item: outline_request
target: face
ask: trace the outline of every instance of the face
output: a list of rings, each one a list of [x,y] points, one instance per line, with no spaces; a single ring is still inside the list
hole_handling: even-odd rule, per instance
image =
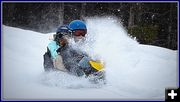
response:
[[[77,30],[73,31],[73,37],[75,41],[76,42],[83,41],[85,38],[85,36],[87,32],[87,30]]]
[[[61,46],[65,46],[63,45],[67,44],[67,39],[63,37],[60,39],[59,38],[59,42]]]

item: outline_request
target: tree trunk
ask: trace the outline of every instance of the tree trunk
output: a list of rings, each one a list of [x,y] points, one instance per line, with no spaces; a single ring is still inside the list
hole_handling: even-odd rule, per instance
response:
[[[82,3],[81,5],[80,18],[81,19],[83,20],[86,15],[86,3]]]
[[[128,24],[128,28],[132,28],[130,27],[134,26],[134,15],[135,17],[134,12],[134,7],[133,3],[130,7],[129,17]]]
[[[169,48],[173,47],[171,45],[171,40],[172,40],[174,39],[171,39],[172,31],[172,18],[173,20],[172,15],[172,10],[173,6],[172,8],[173,4],[170,4],[170,11],[169,20],[168,33],[168,48]]]
[[[142,19],[141,17],[143,12],[142,10],[143,10],[142,6],[143,4],[142,3],[138,3],[138,8],[136,12],[137,14],[137,23],[140,24]]]
[[[62,25],[64,22],[64,3],[62,3],[61,2],[60,7],[58,10],[59,16],[58,14],[59,18],[58,16],[59,20],[59,24]]]

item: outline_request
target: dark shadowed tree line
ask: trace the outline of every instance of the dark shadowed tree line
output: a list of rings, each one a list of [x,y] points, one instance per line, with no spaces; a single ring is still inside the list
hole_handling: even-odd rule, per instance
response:
[[[177,49],[177,24],[178,26],[177,17],[177,12],[178,6],[176,2],[162,3],[149,3],[145,2],[137,3],[124,3],[126,2],[120,3],[90,3],[86,2],[82,3],[64,3],[60,2],[48,3],[36,3],[38,2],[30,3],[23,3],[17,2],[19,3],[8,2],[6,3],[4,2],[2,7],[3,11],[3,24],[5,25],[27,29],[45,33],[55,31],[58,26],[62,24],[68,24],[71,20],[78,19],[83,19],[84,17],[103,16],[107,15],[114,16],[121,20],[121,21],[127,30],[130,35],[137,38],[138,42],[145,44],[150,44],[168,48],[173,49]]]

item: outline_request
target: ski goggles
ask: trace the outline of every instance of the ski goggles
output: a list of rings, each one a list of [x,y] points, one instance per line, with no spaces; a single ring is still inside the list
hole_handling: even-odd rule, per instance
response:
[[[84,38],[85,34],[86,36],[87,30],[81,29],[79,30],[74,30],[73,33],[74,36],[83,36]]]

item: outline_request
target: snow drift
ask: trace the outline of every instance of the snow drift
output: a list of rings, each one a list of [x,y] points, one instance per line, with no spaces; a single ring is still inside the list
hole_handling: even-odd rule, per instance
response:
[[[86,20],[88,29],[88,33],[86,37],[86,43],[80,46],[78,44],[70,43],[86,52],[95,59],[102,59],[105,63],[107,78],[107,85],[97,85],[89,83],[85,78],[80,78],[72,76],[62,72],[57,72],[45,73],[43,69],[43,55],[46,50],[46,47],[48,43],[48,35],[43,34],[31,31],[11,27],[3,26],[2,31],[2,36],[3,40],[2,45],[3,62],[2,71],[2,79],[3,99],[8,100],[40,100],[102,100],[164,100],[165,96],[165,88],[172,87],[177,87],[178,85],[177,51],[175,51],[164,48],[154,46],[137,44],[138,42],[129,37],[126,31],[120,23],[118,23],[116,19],[112,18],[89,18]]]

